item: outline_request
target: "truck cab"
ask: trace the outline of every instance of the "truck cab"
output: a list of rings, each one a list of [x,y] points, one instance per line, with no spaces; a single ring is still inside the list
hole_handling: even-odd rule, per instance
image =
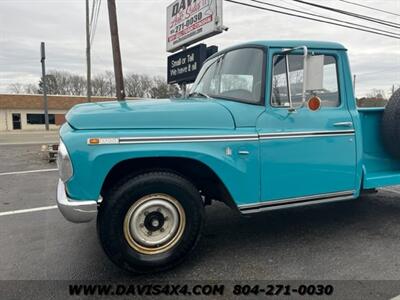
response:
[[[103,249],[113,262],[126,270],[137,273],[165,270],[181,262],[194,248],[200,237],[204,221],[204,206],[215,201],[222,201],[243,215],[284,208],[355,199],[363,192],[390,185],[400,184],[400,161],[395,149],[386,146],[381,123],[385,123],[385,108],[357,108],[354,96],[350,68],[346,49],[338,43],[310,41],[256,41],[229,48],[213,55],[204,64],[188,95],[182,99],[141,100],[94,103],[77,105],[66,115],[67,123],[61,128],[58,160],[60,175],[57,197],[59,208],[66,218],[74,222],[87,222],[97,217],[98,232]],[[393,103],[398,103],[399,93],[395,93]],[[394,126],[391,118],[388,126]]]

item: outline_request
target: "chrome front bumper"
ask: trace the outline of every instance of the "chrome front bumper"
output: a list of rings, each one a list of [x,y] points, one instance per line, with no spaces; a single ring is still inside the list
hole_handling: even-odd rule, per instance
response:
[[[65,218],[69,221],[76,223],[81,223],[88,222],[95,218],[97,214],[97,208],[99,201],[91,200],[84,200],[80,201],[71,199],[67,196],[64,183],[60,179],[58,183],[57,192],[57,204],[60,211]]]

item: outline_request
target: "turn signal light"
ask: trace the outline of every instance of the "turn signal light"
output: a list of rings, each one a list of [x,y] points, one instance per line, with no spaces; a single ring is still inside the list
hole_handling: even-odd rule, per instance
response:
[[[97,138],[90,138],[89,140],[89,144],[99,144],[100,142],[101,141]]]
[[[321,99],[319,97],[315,96],[311,98],[308,101],[308,108],[312,111],[316,111],[320,109],[321,105]]]

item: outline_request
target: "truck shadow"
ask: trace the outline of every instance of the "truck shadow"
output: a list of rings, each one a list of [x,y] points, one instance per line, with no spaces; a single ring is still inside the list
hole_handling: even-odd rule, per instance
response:
[[[257,268],[267,268],[261,262],[267,261],[273,266],[274,262],[285,261],[289,257],[303,259],[311,253],[336,256],[340,257],[343,251],[358,252],[357,247],[362,247],[365,243],[376,242],[383,238],[398,241],[400,236],[400,203],[395,195],[385,192],[379,194],[366,196],[356,200],[260,213],[249,217],[243,217],[219,203],[214,204],[206,209],[206,224],[203,236],[196,250],[182,265],[172,270],[155,275],[135,276],[136,280],[209,279],[208,274],[213,274],[213,278],[230,279],[229,269],[237,265],[247,265],[259,261]]]

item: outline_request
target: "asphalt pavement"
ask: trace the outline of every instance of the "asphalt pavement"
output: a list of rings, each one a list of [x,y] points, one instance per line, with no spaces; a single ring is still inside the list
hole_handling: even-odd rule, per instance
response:
[[[15,131],[1,132],[0,137],[0,146],[9,145],[26,145],[33,144],[33,145],[37,144],[54,143],[58,142],[59,136],[58,130],[52,130],[48,131],[42,130],[44,131]]]
[[[354,201],[329,204],[270,212],[244,218],[218,202],[206,209],[206,224],[204,234],[196,250],[181,266],[164,273],[139,277],[134,279],[167,280],[268,280],[272,279],[281,280],[349,280],[400,280],[400,187],[394,187]],[[115,267],[104,254],[97,239],[95,222],[84,224],[74,224],[67,222],[56,208],[45,210],[5,215],[1,213],[18,210],[54,206],[57,180],[57,171],[8,175],[2,177],[1,173],[18,171],[56,168],[55,164],[41,160],[38,145],[0,146],[0,280],[93,280],[132,280],[132,276]]]

